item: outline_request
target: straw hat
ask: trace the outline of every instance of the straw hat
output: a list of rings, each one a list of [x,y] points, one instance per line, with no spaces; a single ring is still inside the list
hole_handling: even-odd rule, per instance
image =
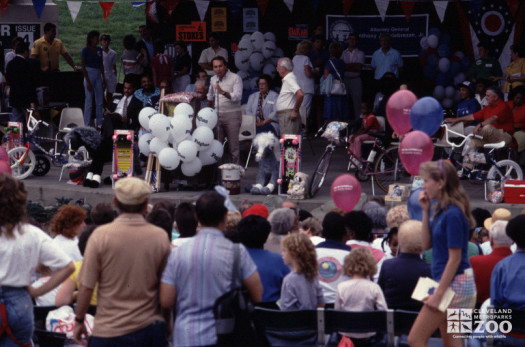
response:
[[[493,223],[499,220],[508,221],[512,218],[511,212],[508,210],[504,208],[498,208],[493,212],[492,217],[485,219],[484,223],[484,227],[488,230],[489,230]]]

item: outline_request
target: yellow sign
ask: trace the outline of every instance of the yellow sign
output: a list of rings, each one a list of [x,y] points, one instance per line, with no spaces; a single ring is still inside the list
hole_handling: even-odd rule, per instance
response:
[[[227,11],[226,7],[214,7],[213,9],[212,7],[211,18],[211,28],[212,32],[226,32],[227,30]]]

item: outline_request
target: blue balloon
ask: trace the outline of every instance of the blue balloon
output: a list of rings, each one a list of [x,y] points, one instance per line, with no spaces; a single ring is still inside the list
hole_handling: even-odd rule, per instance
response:
[[[443,33],[439,38],[439,43],[441,44],[450,45],[451,41],[451,36],[449,34],[445,33]]]
[[[424,132],[430,136],[434,135],[440,127],[443,120],[443,109],[440,103],[432,97],[423,97],[414,103],[410,111],[410,122],[414,130],[419,130]]]
[[[450,66],[449,72],[452,76],[456,76],[457,74],[461,72],[461,66],[460,62],[454,61]]]
[[[427,58],[427,64],[433,67],[435,67],[437,66],[439,62],[439,58],[438,56],[434,54],[429,54]]]
[[[436,76],[435,81],[436,85],[441,85],[445,87],[452,84],[451,75],[449,75],[449,73],[438,72]]]
[[[428,35],[426,36],[435,35],[439,38],[441,35],[441,33],[439,29],[435,27],[433,27],[428,30]]]
[[[465,57],[462,58],[460,62],[462,69],[463,72],[467,72],[470,68],[471,63],[469,58],[465,56]]]
[[[451,56],[451,51],[450,47],[446,44],[440,44],[438,47],[437,51],[439,56],[442,57],[447,57],[447,58]]]
[[[423,70],[424,75],[427,79],[434,80],[435,76],[436,76],[436,72],[435,67],[430,65],[426,65]]]

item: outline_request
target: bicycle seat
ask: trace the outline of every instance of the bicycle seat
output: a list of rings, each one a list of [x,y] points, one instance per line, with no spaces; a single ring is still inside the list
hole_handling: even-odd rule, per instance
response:
[[[500,141],[502,142],[494,143],[484,144],[483,146],[484,148],[493,149],[497,149],[505,147],[505,141]]]
[[[385,132],[374,132],[372,133],[373,132],[367,134],[373,137],[380,138],[384,138],[385,136]]]

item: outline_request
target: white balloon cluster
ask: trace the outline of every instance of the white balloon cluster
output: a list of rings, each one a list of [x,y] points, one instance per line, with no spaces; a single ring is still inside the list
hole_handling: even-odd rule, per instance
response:
[[[268,32],[264,34],[260,32],[255,32],[252,34],[245,34],[238,43],[238,50],[235,54],[235,65],[239,70],[238,74],[243,81],[243,89],[248,90],[256,88],[256,81],[257,77],[251,77],[261,73],[268,74],[273,78],[277,77],[276,66],[278,59],[284,56],[283,50],[277,47],[275,42],[276,38],[272,32]]]
[[[216,125],[218,119],[215,110],[208,107],[201,109],[196,116],[196,127],[192,133],[194,114],[193,108],[189,104],[181,103],[174,108],[173,117],[168,117],[163,114],[158,113],[151,107],[143,108],[139,114],[139,122],[144,129],[151,131],[142,135],[139,139],[139,151],[146,156],[150,153],[157,157],[161,166],[168,170],[174,170],[181,164],[182,173],[189,177],[194,176],[201,171],[202,166],[214,164],[219,161],[223,154],[223,148],[221,143],[214,139],[213,129]]]

